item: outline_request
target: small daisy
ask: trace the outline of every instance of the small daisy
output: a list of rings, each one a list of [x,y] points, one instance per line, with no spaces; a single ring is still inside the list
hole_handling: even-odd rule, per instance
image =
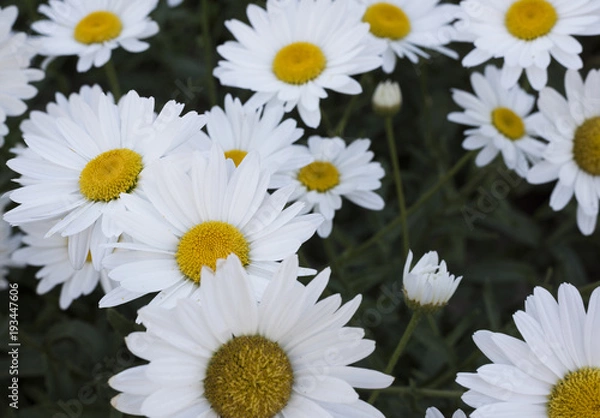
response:
[[[0,7],[0,148],[4,143],[4,137],[10,132],[5,124],[7,116],[19,116],[27,110],[27,105],[22,101],[34,97],[37,93],[37,89],[28,83],[41,80],[45,74],[40,70],[29,68],[31,58],[36,54],[25,33],[15,33],[11,31],[18,14],[17,6]]]
[[[566,75],[565,80],[566,99],[555,90],[547,87],[541,91],[538,106],[540,111],[534,125],[538,135],[549,141],[543,153],[543,160],[534,166],[528,174],[527,179],[530,183],[537,184],[558,180],[550,198],[550,206],[556,211],[563,209],[575,194],[577,202],[577,224],[582,234],[589,235],[594,231],[598,216],[600,196],[600,70],[591,70],[584,82],[577,71],[569,70]]]
[[[426,413],[425,418],[444,418],[444,416],[438,409],[434,407],[431,407],[426,410]],[[458,409],[459,410],[456,410],[452,416],[452,418],[467,418],[465,414],[462,410]]]
[[[55,235],[46,238],[45,235],[52,226],[55,221],[44,221],[22,225],[21,228],[26,234],[23,239],[24,247],[15,251],[13,258],[17,262],[42,268],[35,275],[40,280],[37,287],[37,294],[45,294],[57,285],[62,285],[59,300],[60,309],[67,309],[73,301],[81,296],[90,294],[100,282],[105,293],[112,289],[112,285],[105,271],[97,271],[94,267],[89,254],[81,269],[75,270],[69,260],[68,249],[68,238]]]
[[[109,379],[109,385],[122,393],[112,399],[112,405],[124,413],[147,416],[152,418],[181,417],[271,418],[300,417],[331,418],[362,417],[385,417],[379,411],[360,399],[354,388],[374,389],[388,387],[393,381],[392,377],[377,371],[349,365],[368,356],[375,348],[374,341],[363,339],[364,329],[344,326],[360,306],[360,295],[342,306],[339,294],[316,302],[329,280],[329,269],[320,273],[305,287],[297,282],[298,266],[296,257],[287,258],[275,273],[260,304],[256,303],[246,272],[237,257],[231,255],[213,275],[208,269],[203,272],[203,284],[192,298],[181,299],[173,309],[150,305],[140,309],[139,314],[147,330],[130,334],[125,341],[131,352],[150,363],[125,370]]]
[[[160,292],[153,302],[173,307],[177,299],[187,296],[199,287],[202,267],[217,268],[217,261],[234,253],[241,259],[248,273],[257,298],[261,297],[270,277],[282,259],[295,253],[303,242],[312,236],[322,221],[321,215],[298,215],[304,205],[297,203],[284,209],[292,189],[281,189],[269,196],[267,189],[270,180],[267,172],[261,170],[257,155],[253,153],[248,154],[237,168],[225,157],[221,148],[215,143],[208,159],[198,153],[194,154],[191,172],[168,161],[154,165],[147,173],[149,179],[145,186],[147,200],[131,195],[123,196],[128,212],[119,215],[118,224],[134,242],[117,244],[120,250],[107,257],[105,263],[110,277],[120,283],[120,288],[106,295],[100,302],[100,307],[116,306],[147,293]]]
[[[14,252],[20,247],[22,239],[22,235],[17,233],[13,233],[11,226],[6,222],[0,218],[0,290],[8,289],[8,282],[6,278],[10,268],[15,267],[22,267],[22,264],[12,258]],[[0,211],[3,212],[6,206],[10,201],[6,195],[0,197]]]
[[[303,135],[303,130],[298,128],[296,122],[291,119],[281,121],[284,114],[283,106],[279,103],[271,103],[265,107],[257,110],[244,107],[239,99],[233,99],[231,95],[226,95],[224,109],[217,106],[205,113],[208,136],[204,135],[207,141],[217,142],[224,151],[226,157],[232,159],[237,166],[248,153],[253,151],[257,152],[260,158],[262,168],[270,171],[274,176],[278,176],[282,168],[287,170],[299,168],[310,162],[309,158],[299,152],[300,146],[292,144]]]
[[[78,55],[77,71],[86,73],[92,66],[100,67],[110,60],[112,50],[121,47],[130,52],[134,53],[146,50],[150,44],[139,40],[154,36],[159,30],[158,25],[147,16],[157,7],[158,0],[53,0],[48,4],[40,5],[38,11],[50,19],[34,22],[31,27],[42,35],[37,39],[41,55],[52,57],[71,55]]]
[[[485,166],[501,153],[507,167],[516,171],[520,176],[525,177],[531,164],[540,160],[545,144],[531,137],[534,132],[530,115],[536,99],[517,86],[507,89],[502,86],[500,80],[500,72],[495,66],[486,66],[484,75],[476,72],[471,74],[471,83],[476,95],[457,89],[453,89],[453,99],[460,106],[464,108],[465,112],[453,112],[448,115],[448,119],[453,122],[474,127],[465,132],[467,136],[462,145],[466,150],[481,149],[475,161],[477,166]]]
[[[559,287],[557,300],[545,289],[537,286],[525,302],[525,310],[516,312],[513,316],[516,326],[525,341],[504,334],[487,331],[478,331],[472,337],[479,348],[493,363],[481,366],[476,373],[458,373],[456,382],[469,389],[462,398],[465,403],[477,409],[470,416],[474,418],[519,416],[547,418],[595,418],[599,417],[600,392],[600,288],[595,289],[590,297],[587,313],[580,294],[574,286],[564,283]]]
[[[229,20],[225,24],[238,41],[229,41],[216,49],[224,59],[213,72],[223,85],[249,89],[256,92],[247,105],[257,108],[270,101],[285,103],[286,113],[296,107],[304,123],[310,127],[318,127],[321,119],[319,100],[328,96],[325,88],[346,94],[359,94],[362,90],[360,84],[349,76],[372,70],[380,66],[382,47],[371,40],[368,34],[369,25],[360,22],[361,16],[349,1],[319,0],[300,0],[296,1],[268,1],[266,10],[254,5],[248,5],[247,12],[251,27],[237,20]]]
[[[431,49],[456,59],[458,54],[444,46],[452,40],[451,35],[453,30],[450,24],[455,18],[458,9],[456,5],[438,4],[439,0],[416,1],[402,0],[358,0],[361,7],[362,20],[370,24],[370,32],[373,38],[384,47],[382,68],[384,72],[389,73],[394,71],[396,63],[396,57],[405,58],[416,64],[421,56],[426,59],[430,57],[422,48]]]
[[[449,300],[455,292],[462,279],[462,275],[456,278],[448,272],[446,264],[444,260],[440,260],[437,252],[431,251],[423,255],[414,267],[410,268],[413,258],[413,253],[409,250],[403,273],[403,291],[407,304],[415,309],[436,310],[446,305]]]
[[[580,56],[583,46],[571,35],[600,35],[600,2],[593,0],[566,1],[562,0],[465,0],[460,3],[466,16],[467,23],[462,25],[463,29],[471,33],[475,48],[463,60],[463,66],[468,67],[476,66],[493,58],[504,58],[504,64],[502,70],[501,83],[506,89],[515,86],[524,69],[531,86],[538,91],[547,84],[547,69],[552,57],[567,69],[579,69],[583,65]]]
[[[121,195],[142,193],[144,181],[144,167],[156,160],[172,154],[186,142],[197,140],[205,119],[193,112],[180,117],[183,106],[172,101],[167,103],[157,116],[154,112],[154,99],[140,98],[134,91],[130,92],[117,104],[97,86],[82,88],[81,92],[72,94],[68,99],[59,94],[56,103],[49,104],[47,112],[33,111],[29,120],[22,124],[23,136],[29,151],[21,151],[6,164],[23,177],[16,180],[22,187],[11,192],[10,196],[19,206],[5,214],[5,220],[14,225],[22,225],[31,222],[60,218],[47,235],[60,232],[63,237],[69,236],[69,253],[74,269],[81,269],[90,251],[97,270],[100,270],[101,254],[107,251],[101,245],[116,240],[120,233],[111,218],[114,214],[125,209],[120,200]],[[94,227],[99,222],[102,228]]]
[[[311,157],[312,162],[298,170],[289,171],[282,179],[280,185],[292,184],[296,187],[290,199],[305,202],[304,213],[312,211],[322,214],[325,220],[317,231],[319,236],[326,237],[330,235],[335,211],[342,207],[342,196],[362,207],[373,210],[382,210],[385,203],[381,197],[372,191],[382,186],[380,180],[385,174],[379,162],[371,162],[374,153],[368,150],[370,143],[370,139],[358,139],[348,146],[339,138],[325,138],[313,136],[308,139],[308,148],[303,148],[302,152]]]
[[[376,87],[372,97],[372,105],[375,112],[380,115],[385,116],[392,116],[400,110],[402,102],[402,95],[399,83],[387,80],[384,82],[380,82]]]

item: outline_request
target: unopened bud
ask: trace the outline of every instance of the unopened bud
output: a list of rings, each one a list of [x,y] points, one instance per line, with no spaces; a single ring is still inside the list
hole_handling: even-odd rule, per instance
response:
[[[380,82],[375,89],[372,99],[373,108],[376,113],[382,116],[394,116],[400,109],[402,101],[402,97],[400,87],[398,83],[387,80],[384,82]]]

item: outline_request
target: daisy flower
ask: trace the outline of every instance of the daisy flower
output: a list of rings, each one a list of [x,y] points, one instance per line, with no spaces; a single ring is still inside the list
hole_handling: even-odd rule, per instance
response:
[[[531,86],[538,91],[547,84],[547,69],[552,57],[567,69],[579,69],[583,65],[580,56],[583,46],[571,35],[600,35],[600,2],[593,0],[566,1],[562,0],[498,0],[494,1],[466,0],[460,3],[468,23],[461,26],[471,33],[475,48],[461,61],[465,67],[475,66],[494,58],[504,58],[504,64],[502,70],[501,83],[506,89],[515,86],[524,69]]]
[[[438,409],[434,407],[431,407],[426,410],[426,413],[425,418],[444,418],[444,416]],[[452,418],[468,418],[462,410],[458,409],[459,410],[456,410],[452,416]]]
[[[208,135],[203,134],[207,142],[217,142],[224,151],[226,157],[232,159],[237,166],[248,153],[253,151],[259,154],[262,168],[270,171],[274,177],[279,176],[281,169],[292,169],[299,168],[310,162],[309,158],[299,152],[300,146],[292,144],[303,135],[303,130],[298,128],[295,120],[289,119],[282,122],[284,112],[283,105],[279,103],[272,103],[258,110],[244,107],[239,99],[235,99],[230,95],[226,95],[224,109],[216,106],[206,113],[206,128]]]
[[[219,62],[213,73],[223,85],[249,89],[256,92],[247,105],[258,108],[263,104],[272,101],[284,102],[286,113],[296,107],[304,123],[310,127],[318,127],[321,117],[318,100],[327,97],[326,89],[346,94],[359,94],[362,90],[360,84],[349,76],[372,70],[380,66],[382,47],[371,40],[368,34],[369,25],[360,22],[361,16],[349,1],[319,0],[300,0],[296,1],[268,1],[266,10],[254,5],[248,5],[247,12],[251,27],[237,20],[230,20],[224,23],[238,41],[228,41],[216,49],[225,60]]]
[[[471,74],[471,83],[476,95],[455,88],[452,93],[454,101],[466,110],[462,112],[453,112],[448,115],[448,119],[453,122],[474,127],[465,132],[466,138],[461,145],[468,150],[481,149],[475,161],[476,166],[487,166],[500,152],[507,167],[515,171],[522,177],[526,176],[531,164],[539,161],[545,145],[544,143],[531,137],[534,132],[530,115],[536,99],[516,85],[509,89],[503,87],[500,80],[501,76],[500,70],[493,66],[486,66],[484,75],[476,72]]]
[[[344,326],[360,306],[360,295],[342,306],[339,294],[317,301],[328,282],[329,269],[320,273],[305,288],[297,280],[298,266],[296,257],[287,258],[275,273],[260,304],[256,302],[245,270],[237,257],[231,255],[213,275],[208,269],[203,272],[203,284],[192,298],[181,299],[173,309],[149,305],[138,312],[147,330],[130,334],[125,341],[131,352],[150,363],[125,370],[109,379],[109,385],[122,393],[111,399],[112,406],[125,413],[152,417],[177,417],[279,418],[288,417],[384,417],[379,411],[359,398],[354,388],[375,389],[389,386],[394,378],[377,371],[349,365],[373,353],[375,342],[363,339],[364,329]]]
[[[399,83],[388,80],[384,82],[380,82],[376,87],[372,97],[372,107],[377,114],[384,116],[393,116],[400,110],[402,102],[402,95]]]
[[[22,100],[33,98],[37,93],[37,89],[28,83],[41,80],[44,74],[41,70],[29,68],[31,58],[36,54],[25,33],[12,33],[12,28],[19,12],[16,6],[0,7],[0,146],[4,145],[4,137],[10,132],[5,124],[7,116],[19,116],[27,110],[27,106]]]
[[[45,294],[57,285],[62,285],[59,300],[60,309],[67,309],[73,301],[81,296],[90,294],[100,282],[105,293],[112,289],[112,285],[105,271],[97,271],[94,267],[89,254],[81,269],[75,270],[69,260],[68,247],[68,238],[57,235],[45,237],[46,232],[52,227],[54,221],[42,221],[23,225],[21,229],[25,234],[22,242],[26,245],[14,252],[13,260],[23,264],[41,267],[36,274],[36,278],[40,280],[36,289],[38,294]]]
[[[6,278],[10,268],[15,267],[22,267],[22,265],[12,258],[14,252],[20,247],[22,239],[22,235],[18,233],[14,234],[10,225],[6,222],[0,219],[0,290],[8,289],[8,282]],[[3,212],[6,206],[10,201],[6,195],[3,195],[0,199],[0,211]]]
[[[540,112],[534,126],[539,135],[550,142],[542,154],[543,159],[532,168],[527,177],[529,183],[538,184],[558,180],[550,198],[550,206],[556,211],[563,209],[575,194],[577,202],[577,224],[582,234],[589,235],[594,231],[598,215],[600,190],[600,70],[594,70],[589,72],[585,83],[577,71],[568,71],[565,78],[566,99],[555,90],[547,87],[541,91],[538,106]]]
[[[454,58],[459,58],[457,53],[445,47],[452,39],[453,27],[449,24],[455,20],[458,9],[456,5],[439,4],[439,0],[422,0],[418,1],[402,0],[358,0],[360,7],[363,22],[369,23],[371,36],[384,47],[382,67],[384,72],[389,73],[394,71],[397,58],[408,58],[411,62],[416,64],[420,58],[427,58],[431,57],[422,48],[430,49]]]
[[[82,88],[80,94],[74,93],[68,99],[58,93],[57,102],[48,105],[47,112],[33,111],[29,120],[22,124],[23,137],[29,151],[22,151],[6,164],[21,176],[21,187],[11,192],[9,197],[20,205],[5,214],[5,220],[14,225],[59,218],[58,222],[48,231],[47,236],[60,232],[63,237],[69,237],[69,255],[74,268],[81,269],[90,251],[97,270],[100,270],[101,255],[108,250],[101,245],[115,240],[121,232],[111,220],[114,214],[125,209],[119,197],[128,194],[141,194],[145,180],[143,168],[154,161],[172,154],[187,141],[196,141],[205,119],[193,112],[180,117],[183,106],[172,101],[167,103],[157,116],[154,112],[154,99],[140,97],[132,90],[117,105],[96,86]]]
[[[159,30],[158,25],[147,16],[156,8],[158,0],[54,0],[47,4],[40,5],[38,11],[50,19],[34,22],[31,27],[42,36],[37,39],[41,55],[52,57],[71,55],[78,55],[77,72],[87,72],[92,66],[100,67],[110,60],[112,50],[121,47],[130,52],[134,53],[146,50],[150,44],[139,40],[154,36]]]
[[[234,253],[241,259],[255,290],[256,298],[260,298],[272,274],[282,259],[295,253],[303,242],[312,236],[322,220],[321,215],[298,215],[304,205],[297,203],[284,209],[292,189],[287,187],[268,195],[269,174],[261,169],[256,153],[249,153],[237,168],[224,155],[222,149],[215,143],[208,159],[199,153],[194,154],[190,171],[168,161],[154,165],[147,173],[149,177],[145,190],[148,201],[132,195],[123,196],[128,212],[120,214],[118,223],[133,242],[117,244],[120,250],[107,257],[105,263],[110,277],[120,283],[120,288],[106,295],[100,302],[100,308],[118,305],[145,294],[161,291],[152,302],[172,307],[177,299],[188,296],[200,285],[202,268],[218,269],[217,261]]]
[[[410,268],[413,258],[413,254],[410,249],[404,266],[403,275],[403,291],[407,304],[414,309],[436,310],[446,305],[449,300],[455,292],[462,279],[462,275],[457,278],[448,272],[446,264],[444,260],[440,261],[437,251],[431,251],[423,255],[414,267]]]
[[[317,231],[318,235],[324,238],[330,235],[335,211],[342,207],[342,196],[362,207],[373,210],[381,210],[385,204],[382,198],[372,191],[382,186],[380,180],[385,174],[379,162],[372,162],[373,152],[369,151],[370,139],[358,139],[348,146],[339,138],[325,138],[313,136],[308,139],[308,148],[304,147],[301,152],[311,157],[311,162],[300,169],[287,172],[278,186],[293,184],[295,189],[291,196],[291,200],[298,200],[305,204],[304,213],[314,211],[323,215],[325,220]]]
[[[537,286],[525,302],[525,310],[513,314],[514,323],[525,341],[504,334],[487,331],[478,331],[472,337],[479,348],[493,363],[481,366],[476,373],[458,373],[456,382],[469,389],[462,398],[465,403],[477,409],[471,414],[472,418],[517,416],[559,418],[598,417],[598,406],[600,402],[600,295],[600,287],[594,290],[589,301],[587,313],[579,291],[570,284],[563,283],[558,289],[558,301],[545,289]]]

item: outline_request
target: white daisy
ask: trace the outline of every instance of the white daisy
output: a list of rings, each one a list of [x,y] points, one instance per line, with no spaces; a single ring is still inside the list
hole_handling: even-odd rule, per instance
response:
[[[20,175],[22,187],[11,192],[10,198],[21,205],[5,214],[5,220],[14,225],[18,225],[60,217],[59,221],[48,231],[48,235],[60,232],[62,236],[69,236],[69,255],[74,268],[81,269],[90,250],[97,270],[100,270],[101,254],[107,251],[101,244],[116,240],[120,232],[111,219],[114,213],[125,209],[119,198],[124,194],[140,194],[144,183],[144,167],[153,161],[171,154],[186,142],[197,140],[205,119],[193,112],[179,118],[183,106],[172,101],[167,103],[158,115],[154,115],[154,99],[141,98],[132,90],[117,105],[96,86],[82,88],[81,92],[72,94],[68,99],[59,94],[56,103],[49,104],[47,112],[34,111],[22,127],[24,139],[30,151],[21,152],[6,164]]]
[[[591,70],[584,82],[578,72],[569,70],[566,75],[565,80],[566,99],[551,87],[541,90],[538,105],[540,111],[534,125],[538,135],[549,141],[543,155],[543,160],[534,166],[528,174],[527,179],[530,183],[537,184],[558,180],[550,198],[550,206],[556,211],[563,209],[575,194],[578,205],[577,210],[577,224],[583,234],[588,235],[594,231],[598,215],[600,195],[600,70]]]
[[[67,309],[73,301],[81,296],[90,294],[100,282],[104,291],[108,292],[113,286],[105,271],[96,271],[89,254],[81,269],[75,270],[69,260],[68,249],[68,238],[55,235],[46,238],[45,235],[56,221],[43,221],[22,225],[21,228],[26,234],[23,239],[24,247],[14,252],[13,259],[19,263],[41,267],[35,275],[40,280],[37,287],[37,294],[45,294],[57,285],[62,285],[59,300],[60,309]]]
[[[40,5],[38,11],[50,19],[34,22],[31,27],[42,36],[38,37],[39,53],[49,57],[72,55],[78,55],[77,71],[82,72],[88,71],[92,66],[100,67],[110,60],[112,50],[121,47],[130,52],[136,53],[147,49],[149,44],[139,40],[154,36],[159,30],[158,25],[147,16],[157,7],[158,0],[51,0],[49,4]]]
[[[478,330],[473,337],[475,344],[493,363],[481,366],[476,373],[459,373],[455,381],[469,389],[462,397],[463,402],[477,409],[471,414],[472,418],[522,416],[541,418],[595,418],[599,416],[600,392],[600,288],[594,289],[586,312],[581,296],[574,286],[564,283],[559,287],[557,300],[545,289],[537,287],[525,303],[525,310],[514,313],[513,319],[524,341],[504,334]]]
[[[515,85],[524,69],[531,86],[538,91],[547,84],[547,69],[552,57],[569,70],[582,68],[582,61],[579,56],[583,46],[571,35],[600,35],[600,3],[596,0],[579,0],[575,1],[557,0],[464,0],[460,4],[465,14],[466,24],[461,25],[463,29],[471,33],[475,48],[463,60],[463,65],[467,67],[475,66],[494,58],[504,58],[501,81],[503,86],[509,88]]]
[[[22,239],[22,235],[18,233],[13,233],[11,226],[6,222],[0,218],[0,290],[8,289],[8,282],[6,278],[10,268],[15,267],[22,267],[22,264],[17,262],[12,257],[14,252],[20,247]],[[10,201],[6,195],[3,195],[0,199],[0,212],[4,212],[5,207]]]
[[[362,20],[370,24],[370,32],[373,38],[384,47],[382,68],[384,72],[389,73],[394,71],[396,63],[396,57],[402,58],[407,57],[412,63],[418,63],[419,57],[426,58],[430,57],[422,48],[431,49],[454,58],[459,58],[457,53],[445,47],[452,39],[453,27],[449,24],[455,20],[458,8],[454,5],[444,4],[440,5],[438,0],[422,0],[418,1],[402,0],[357,0],[361,7]]]
[[[449,300],[455,292],[462,279],[462,275],[456,278],[448,272],[446,264],[444,260],[440,260],[437,251],[431,251],[423,255],[414,267],[410,268],[413,258],[413,253],[409,249],[403,272],[403,293],[408,304],[414,309],[436,310],[446,305]]]
[[[318,100],[327,97],[326,88],[345,94],[359,94],[362,90],[360,84],[349,76],[372,70],[380,66],[382,46],[373,42],[368,34],[369,25],[360,22],[361,16],[349,1],[320,0],[277,1],[269,0],[266,10],[252,4],[248,6],[247,13],[251,27],[237,20],[229,20],[225,24],[238,41],[228,41],[216,49],[224,59],[213,72],[223,85],[249,89],[256,92],[247,105],[257,107],[270,101],[284,102],[286,112],[297,106],[300,116],[307,126],[318,127],[321,117]]]
[[[292,188],[281,189],[269,196],[267,189],[270,180],[267,172],[261,170],[256,153],[249,153],[237,168],[224,155],[222,149],[215,144],[208,159],[198,153],[194,154],[191,172],[169,162],[160,163],[148,170],[145,190],[148,201],[132,195],[122,196],[129,212],[120,214],[118,223],[133,242],[119,244],[118,247],[128,251],[118,251],[104,259],[110,277],[120,283],[120,288],[106,295],[100,302],[100,307],[114,306],[148,293],[161,291],[152,302],[172,307],[178,299],[187,296],[199,286],[202,267],[217,268],[217,260],[234,253],[241,259],[248,272],[257,298],[260,298],[279,260],[295,253],[303,242],[312,236],[322,220],[321,215],[298,215],[304,205],[297,203],[284,209]]]
[[[290,199],[305,202],[304,213],[312,211],[322,214],[325,220],[317,231],[320,237],[326,237],[330,235],[335,211],[342,207],[342,196],[362,207],[373,210],[381,210],[385,204],[382,198],[372,191],[382,186],[380,180],[385,174],[379,162],[372,162],[373,152],[369,151],[370,139],[358,139],[348,146],[339,138],[325,138],[313,136],[308,139],[308,148],[303,148],[301,152],[312,157],[312,162],[298,170],[290,171],[283,176],[278,186],[293,184],[295,189]]]
[[[35,51],[28,39],[26,34],[12,32],[12,28],[19,12],[16,6],[0,7],[0,146],[4,145],[4,137],[10,132],[5,124],[7,116],[19,116],[27,110],[27,106],[22,100],[33,98],[37,93],[37,89],[28,83],[42,79],[44,74],[41,70],[29,68],[31,58],[35,55]]]
[[[461,90],[453,89],[453,99],[460,106],[464,108],[464,112],[453,112],[448,115],[448,119],[453,122],[475,127],[466,131],[466,138],[462,144],[466,150],[481,149],[475,161],[479,167],[489,164],[500,152],[507,167],[516,171],[520,176],[525,177],[531,164],[539,161],[545,145],[544,143],[530,136],[534,133],[530,114],[536,99],[516,85],[509,89],[502,87],[500,80],[500,72],[495,66],[486,66],[484,75],[475,72],[471,74],[471,83],[476,95]]]
[[[375,112],[383,116],[392,116],[400,110],[402,102],[402,96],[400,87],[398,82],[393,82],[387,79],[386,81],[378,83],[372,97],[372,105]]]
[[[444,416],[438,409],[434,407],[431,407],[426,410],[426,413],[425,418],[444,418]],[[468,418],[462,410],[458,409],[453,413],[452,418]]]
[[[218,269],[214,276],[208,269],[203,272],[203,283],[195,297],[181,300],[170,310],[163,307],[147,306],[138,311],[147,331],[130,334],[125,340],[130,351],[150,363],[125,370],[109,380],[110,387],[122,392],[110,401],[116,409],[126,413],[151,417],[200,417],[257,418],[310,417],[321,418],[384,417],[379,411],[360,399],[354,388],[376,389],[389,386],[394,378],[380,372],[348,365],[368,356],[375,348],[374,341],[363,339],[364,329],[345,326],[360,304],[360,295],[342,306],[339,294],[317,302],[328,281],[330,269],[321,272],[305,287],[297,282],[298,266],[296,257],[287,258],[275,273],[260,304],[256,303],[246,272],[237,257],[231,255]]]
[[[249,152],[257,152],[260,158],[262,168],[267,170],[277,177],[282,169],[286,170],[300,168],[311,161],[305,155],[298,152],[301,147],[293,144],[302,136],[303,130],[298,128],[296,123],[292,118],[281,122],[284,112],[283,105],[279,103],[272,103],[262,108],[257,110],[244,107],[239,99],[233,99],[231,95],[226,95],[224,109],[216,106],[206,113],[206,128],[208,136],[204,135],[207,141],[211,140],[218,143],[225,152],[226,157],[232,159],[237,166]]]

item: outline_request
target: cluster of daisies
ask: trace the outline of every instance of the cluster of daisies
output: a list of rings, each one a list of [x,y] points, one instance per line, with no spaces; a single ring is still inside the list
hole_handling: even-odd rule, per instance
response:
[[[305,136],[299,122],[317,130],[321,122],[320,100],[332,92],[357,96],[363,89],[353,76],[379,69],[392,74],[400,57],[415,63],[433,53],[459,58],[448,46],[452,42],[471,42],[476,47],[462,61],[466,68],[502,57],[503,68],[487,65],[483,74],[473,72],[471,81],[475,94],[457,90],[451,94],[463,111],[449,114],[450,121],[470,126],[462,147],[481,150],[474,162],[482,167],[501,153],[506,165],[534,184],[558,180],[549,202],[553,210],[563,209],[575,194],[579,229],[586,235],[594,232],[600,203],[600,71],[590,71],[584,80],[579,73],[582,47],[573,35],[600,35],[600,2],[596,0],[466,0],[457,5],[431,0],[267,0],[265,9],[251,3],[247,8],[248,23],[230,19],[225,25],[235,39],[216,48],[222,59],[212,73],[222,85],[250,90],[254,93],[246,103],[228,94],[224,103],[203,113],[184,112],[184,105],[171,100],[158,110],[152,97],[140,97],[134,90],[119,98],[93,84],[67,96],[59,93],[44,111],[34,109],[20,125],[24,144],[15,147],[8,167],[19,175],[16,188],[8,194],[14,204],[2,221],[1,275],[11,266],[38,265],[39,294],[61,285],[59,304],[62,309],[102,284],[101,308],[121,305],[148,294],[155,296],[137,317],[147,330],[127,336],[127,348],[149,363],[120,372],[108,382],[120,393],[111,402],[121,412],[152,417],[383,417],[376,408],[359,399],[356,389],[388,388],[394,378],[378,371],[350,366],[373,352],[376,343],[364,338],[364,329],[346,326],[360,305],[360,295],[343,305],[338,294],[319,300],[329,281],[328,268],[304,285],[297,278],[317,273],[298,264],[298,249],[314,235],[329,237],[343,198],[365,209],[382,210],[385,202],[378,193],[384,173],[364,137],[348,143],[340,137]],[[496,417],[522,414],[552,417],[598,416],[600,385],[600,341],[593,331],[600,327],[600,289],[593,292],[587,312],[575,287],[562,284],[557,299],[538,287],[514,320],[525,341],[485,330],[475,334],[475,342],[492,362],[473,373],[459,373],[457,382],[469,389],[462,399],[476,410],[472,417]],[[25,101],[38,93],[30,83],[42,79],[43,71],[29,67],[32,56],[43,55],[47,66],[57,56],[76,55],[79,73],[109,64],[113,48],[139,53],[151,46],[146,40],[160,31],[150,16],[159,0],[55,0],[38,8],[47,19],[32,24],[36,37],[12,32],[18,9],[13,6],[0,9],[0,138],[9,133],[4,119],[25,113]],[[405,301],[416,312],[438,310],[446,304],[462,280],[451,275],[436,252],[426,253],[412,268],[413,253],[409,252],[403,275]],[[389,82],[377,89],[373,104],[389,117],[400,108],[401,92]],[[565,80],[566,98],[545,84],[551,57],[567,69]],[[524,69],[528,84],[540,93],[535,114],[535,98],[518,84]],[[439,410],[430,407],[425,416],[441,417]],[[295,108],[301,121],[284,117]],[[11,226],[19,226],[21,233],[12,235]],[[183,2],[168,0],[169,7]]]

